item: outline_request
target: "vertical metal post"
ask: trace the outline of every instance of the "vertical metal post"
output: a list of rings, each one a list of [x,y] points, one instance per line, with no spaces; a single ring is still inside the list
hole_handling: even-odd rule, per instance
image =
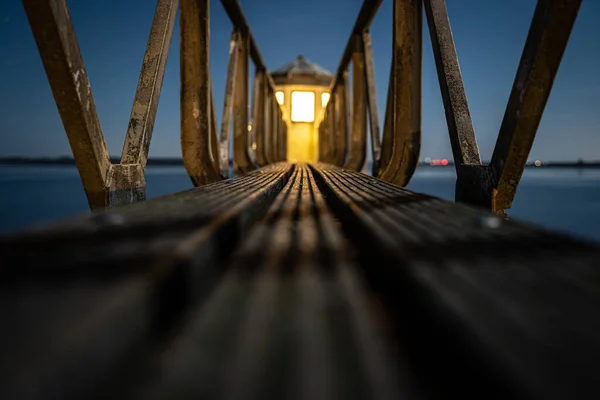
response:
[[[349,133],[348,106],[348,84],[348,73],[346,70],[342,79],[338,84],[336,88],[335,117],[335,128],[335,150],[336,148],[334,164],[339,166],[343,166],[345,162],[347,153]]]
[[[278,107],[278,121],[279,125],[278,134],[278,161],[282,162],[287,159],[286,144],[285,145],[286,137],[286,124],[283,120],[282,112],[280,107]]]
[[[225,177],[227,171],[223,172],[220,167],[219,146],[219,141],[217,129],[217,121],[215,105],[214,96],[214,85],[212,81],[212,76],[209,80],[210,86],[210,109],[211,113],[210,134],[209,139],[210,143],[211,155],[211,161],[215,170],[220,172],[221,176]]]
[[[279,132],[280,127],[279,122],[279,106],[274,95],[271,107],[272,107],[272,116],[271,114],[272,122],[272,135],[271,142],[273,162],[278,162],[279,160],[278,146]]]
[[[335,91],[330,95],[330,99],[327,106],[327,126],[326,143],[327,151],[326,151],[328,163],[335,164],[337,151],[336,146],[336,106],[338,102],[337,98]]]
[[[332,97],[331,95],[328,103],[325,108],[324,115],[323,119],[320,125],[321,129],[320,130],[320,142],[319,159],[321,162],[328,163],[329,161],[328,135],[329,121],[328,117],[329,113],[329,103]]]
[[[209,46],[210,41],[209,32],[209,0],[181,0],[180,23],[180,40],[181,50],[180,57],[181,103],[181,142],[183,158],[186,169],[194,185],[197,186],[220,180],[222,175],[215,169],[211,161],[210,138],[210,99]]]
[[[393,95],[392,86],[394,66],[392,61],[390,64],[390,71],[388,83],[388,88],[386,100],[386,107],[384,119],[384,124],[382,137],[381,158],[378,175],[389,166],[390,160],[391,162],[393,143],[392,121],[393,109]]]
[[[269,139],[267,149],[267,159],[269,163],[273,163],[277,161],[276,159],[277,155],[276,153],[277,139],[277,109],[278,105],[275,96],[275,92],[271,91],[269,95],[270,99],[269,108]]]
[[[573,26],[580,8],[581,0],[539,0],[537,4],[500,130],[490,165],[494,186],[491,198],[492,211],[501,214],[511,206],[539,125],[547,101]]]
[[[421,73],[422,51],[422,0],[394,0],[393,50],[392,54],[393,72],[393,78],[391,82],[393,98],[392,117],[392,137],[393,141],[391,159],[385,170],[381,171],[380,178],[400,186],[406,186],[413,174],[418,162],[421,140]]]
[[[272,146],[273,141],[272,137],[274,128],[273,127],[273,109],[272,107],[274,94],[272,90],[267,86],[266,94],[265,99],[265,133],[264,152],[266,163],[269,164],[273,163]]]
[[[253,130],[255,133],[256,147],[255,151],[257,163],[261,167],[267,164],[265,153],[265,92],[267,89],[265,72],[257,70],[255,74],[253,94]]]
[[[238,68],[240,38],[240,34],[238,30],[234,30],[231,36],[229,52],[229,56],[224,103],[222,114],[219,151],[220,155],[219,163],[222,172],[226,177],[229,173],[229,149],[233,108],[234,95],[236,87]]]
[[[372,159],[372,175],[377,176],[379,171],[381,156],[380,131],[379,122],[379,115],[377,103],[376,86],[374,71],[374,63],[373,59],[371,38],[370,34],[367,30],[362,36],[364,53],[365,77],[367,96],[367,104],[369,115],[370,130],[371,134]]]
[[[248,32],[241,32],[241,35],[238,51],[238,57],[235,89],[234,96],[234,142],[233,144],[234,172],[243,174],[255,169],[254,165],[249,154],[248,126],[249,120],[248,116],[249,112],[249,57],[250,47]]]
[[[367,127],[366,112],[366,100],[365,63],[363,43],[361,35],[354,35],[355,46],[355,50],[352,56],[352,71],[353,75],[352,90],[353,101],[352,112],[353,116],[352,125],[352,131],[349,156],[346,163],[345,168],[360,171],[363,169],[366,158],[366,131]]]
[[[323,117],[323,119],[321,122],[318,127],[318,151],[317,158],[319,162],[324,162],[323,156],[324,150],[323,146],[324,132],[325,121]]]

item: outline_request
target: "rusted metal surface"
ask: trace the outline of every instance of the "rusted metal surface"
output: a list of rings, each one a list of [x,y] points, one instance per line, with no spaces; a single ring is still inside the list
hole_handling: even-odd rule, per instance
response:
[[[267,88],[264,71],[257,70],[255,74],[253,90],[253,104],[252,127],[254,134],[256,146],[255,151],[256,157],[256,161],[259,166],[263,166],[267,164],[265,153],[266,136],[265,131],[265,96]]]
[[[495,185],[492,195],[491,207],[494,212],[501,213],[511,206],[539,125],[549,95],[582,0],[538,0],[531,25],[493,154],[490,166]]]
[[[400,186],[405,186],[409,181],[418,163],[421,141],[421,76],[422,46],[422,0],[394,0],[393,50],[392,54],[393,72],[393,78],[391,82],[393,98],[392,115],[392,137],[393,141],[391,159],[386,168],[380,171],[380,178]]]
[[[140,164],[145,169],[158,105],[175,21],[179,0],[159,0],[157,6],[143,62],[139,80],[121,158],[121,164]]]
[[[600,247],[500,218],[484,211],[415,193],[366,175],[326,165],[292,165],[280,163],[234,178],[176,194],[89,215],[0,238],[5,284],[0,287],[0,315],[6,326],[0,332],[1,398],[300,398],[473,398],[491,392],[494,398],[564,399],[576,392],[587,398],[600,397],[595,366],[600,355],[598,294]]]
[[[327,125],[326,132],[326,146],[327,150],[326,154],[328,155],[327,159],[330,164],[335,164],[337,151],[336,146],[336,105],[338,101],[337,97],[333,92],[327,105],[327,117],[325,121]]]
[[[181,47],[180,60],[181,100],[181,144],[184,163],[187,171],[194,185],[198,186],[217,181],[223,179],[211,160],[210,136],[211,112],[209,46],[210,42],[209,29],[209,0],[180,0],[180,43]]]
[[[330,150],[328,144],[328,134],[329,136],[328,127],[329,122],[328,119],[328,113],[329,107],[326,105],[323,118],[319,126],[319,161],[326,163],[330,162],[329,158],[330,156]],[[329,100],[331,102],[331,96]]]
[[[68,9],[65,0],[22,0],[23,4],[61,117],[86,194],[91,209],[107,207],[108,188],[106,183],[111,165],[98,118],[89,82]]]
[[[379,173],[387,168],[392,157],[393,137],[392,127],[393,105],[393,95],[391,82],[393,78],[393,61],[390,65],[390,71],[388,83],[388,87],[386,101],[386,107],[384,119],[384,125],[382,137],[381,158]]]
[[[247,33],[240,32],[240,39],[238,49],[237,69],[235,78],[236,80],[233,103],[234,125],[233,153],[234,169],[235,173],[247,173],[255,168],[248,151],[249,147],[249,136],[248,132],[249,114],[249,41]]]
[[[259,50],[246,19],[238,0],[220,0],[228,16],[235,27],[246,35],[248,42],[248,53],[257,68],[266,72],[266,78],[271,90],[275,91],[275,85],[269,73],[266,65]]]
[[[283,119],[284,118],[280,117],[281,123],[281,157],[280,161],[285,162],[287,161],[287,152],[288,132],[288,127],[286,123]]]
[[[349,131],[350,126],[349,125],[350,120],[348,118],[349,112],[348,91],[349,93],[348,82],[348,74],[346,73],[342,82],[337,84],[335,98],[335,140],[335,157],[334,164],[340,166],[344,166],[347,155],[348,141],[350,136]]]
[[[365,82],[367,95],[367,107],[369,114],[369,120],[371,137],[372,159],[372,176],[378,176],[381,158],[381,147],[379,121],[379,115],[376,92],[376,86],[371,38],[369,31],[367,31],[362,34],[364,60]]]
[[[226,177],[226,173],[223,173],[220,167],[220,161],[219,148],[220,144],[219,137],[217,120],[215,103],[214,98],[214,85],[212,80],[212,76],[209,75],[210,91],[210,112],[211,116],[210,133],[209,139],[210,141],[211,157],[211,161],[215,170],[221,172],[221,175]]]
[[[278,154],[277,161],[280,162],[287,160],[286,136],[287,138],[287,124],[283,121],[281,108],[277,104],[278,118],[278,129],[277,150]]]
[[[234,95],[236,88],[238,68],[239,49],[241,35],[238,30],[233,30],[230,42],[229,55],[229,59],[226,82],[226,86],[223,110],[222,113],[219,150],[220,160],[220,166],[222,173],[227,174],[229,169],[229,155],[230,139],[232,127],[232,120],[234,99]]]
[[[324,144],[324,140],[325,134],[324,130],[325,128],[325,124],[322,120],[318,127],[318,159],[321,163],[325,161],[323,157],[324,151],[325,151]]]
[[[458,175],[460,166],[464,164],[481,164],[481,161],[472,122],[457,56],[445,2],[445,0],[424,0],[425,8],[441,91],[456,170]]]
[[[278,115],[277,110],[278,106],[276,100],[274,91],[269,93],[269,133],[267,151],[267,160],[270,164],[276,161],[277,135],[278,119]]]
[[[146,184],[144,176],[144,167],[140,164],[118,164],[111,165],[106,183],[108,188],[106,203],[108,207],[119,206],[145,200],[146,188]]]
[[[367,135],[367,95],[364,47],[362,41],[362,35],[355,35],[355,51],[352,57],[352,96],[353,100],[352,109],[352,131],[351,135],[349,155],[345,165],[345,168],[357,171],[361,171],[364,167],[366,159]]]

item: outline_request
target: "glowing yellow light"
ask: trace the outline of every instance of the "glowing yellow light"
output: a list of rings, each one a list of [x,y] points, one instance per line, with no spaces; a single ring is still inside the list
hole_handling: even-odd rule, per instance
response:
[[[314,92],[298,91],[293,91],[291,97],[291,118],[292,122],[314,122],[315,106],[315,96]]]
[[[321,94],[321,103],[322,107],[325,107],[327,105],[330,98],[330,94],[325,92]]]
[[[248,124],[247,129],[249,131],[253,130],[252,129],[252,125],[250,124]]]
[[[252,150],[256,150],[257,146],[256,142],[253,142],[252,145]]]
[[[281,105],[285,104],[284,103],[284,93],[281,91],[279,91],[275,94],[277,102]]]
[[[535,164],[536,167],[540,167],[542,164],[542,163],[540,160],[536,160],[534,164]]]

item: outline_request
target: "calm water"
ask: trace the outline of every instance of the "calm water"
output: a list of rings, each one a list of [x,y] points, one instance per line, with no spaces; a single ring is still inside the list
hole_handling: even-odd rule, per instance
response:
[[[534,169],[528,168],[519,187],[515,203],[509,212],[510,218],[528,221],[549,228],[563,231],[600,242],[600,170],[556,169]],[[73,216],[89,211],[77,170],[73,167],[0,166],[0,233],[11,232],[31,225]],[[453,168],[425,168],[418,169],[409,186],[413,190],[452,200],[454,196],[455,177]],[[147,197],[151,198],[190,188],[191,184],[183,167],[150,167],[146,170]]]

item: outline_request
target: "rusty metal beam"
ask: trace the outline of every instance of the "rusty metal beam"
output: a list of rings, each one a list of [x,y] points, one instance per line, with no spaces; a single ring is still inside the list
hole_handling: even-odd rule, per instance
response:
[[[156,114],[162,86],[179,0],[159,0],[156,9],[138,83],[121,158],[121,164],[140,164],[145,168],[147,160]]]
[[[240,30],[234,29],[231,36],[229,52],[229,56],[224,103],[221,122],[219,154],[220,167],[223,174],[228,176],[229,166],[229,147],[231,132],[231,124],[232,120],[234,95],[237,81],[236,76],[238,69],[238,65],[240,38]]]
[[[363,47],[365,80],[367,95],[367,106],[369,114],[370,131],[371,135],[372,161],[372,175],[377,176],[379,171],[381,156],[381,148],[380,135],[379,116],[376,92],[376,86],[371,38],[369,31],[365,31],[362,35]]]
[[[266,74],[266,78],[271,90],[275,91],[275,85],[268,70],[256,43],[248,24],[242,9],[237,0],[220,0],[223,6],[234,27],[238,29],[248,37],[249,54],[258,70],[263,70]]]
[[[255,151],[257,164],[261,167],[267,164],[265,153],[266,134],[265,133],[266,124],[265,115],[265,101],[267,86],[264,71],[257,71],[255,73],[253,93],[253,130],[255,134],[256,147]]]
[[[23,5],[37,45],[73,154],[91,210],[108,206],[108,188],[107,180],[111,165],[95,106],[89,82],[68,9],[65,0],[22,0]]]
[[[330,99],[327,106],[327,115],[326,119],[327,123],[326,128],[326,146],[327,162],[331,164],[335,164],[336,158],[336,109],[337,99],[335,93],[331,93]]]
[[[391,82],[393,95],[392,122],[393,141],[391,159],[385,169],[381,171],[380,178],[400,186],[406,186],[413,174],[418,162],[421,140],[421,82],[422,42],[422,0],[394,0],[393,53],[392,59],[393,67],[393,78]]]
[[[381,158],[378,175],[377,176],[381,174],[381,171],[385,170],[388,166],[392,156],[393,138],[392,125],[393,103],[392,81],[393,79],[393,60],[390,64],[390,69],[386,102],[386,107],[384,119],[384,124],[382,137]]]
[[[354,36],[355,42],[355,49],[352,58],[352,92],[353,100],[352,113],[353,117],[352,124],[352,131],[349,155],[345,165],[345,168],[357,171],[362,171],[366,160],[366,142],[367,138],[366,134],[367,128],[367,94],[365,64],[364,49],[361,35]]]
[[[364,0],[355,23],[341,59],[338,65],[338,69],[333,78],[330,88],[330,93],[333,93],[338,82],[343,76],[343,72],[347,70],[348,66],[352,59],[355,51],[355,35],[361,36],[364,31],[367,31],[383,0]]]
[[[236,80],[233,102],[234,112],[234,132],[233,149],[234,171],[237,173],[247,173],[255,168],[248,151],[249,147],[248,141],[249,107],[249,40],[247,34],[241,31],[239,45],[237,49],[238,53]]]
[[[211,160],[210,138],[211,124],[209,53],[210,34],[209,29],[209,0],[181,0],[180,25],[180,43],[181,47],[180,58],[181,102],[181,142],[183,158],[186,169],[194,185],[198,186],[222,179],[220,172],[216,170]]]
[[[321,128],[319,133],[320,135],[319,141],[320,139],[319,160],[325,163],[331,162],[329,160],[330,155],[329,154],[330,150],[328,144],[328,133],[329,135],[328,128],[329,124],[328,115],[329,108],[328,105],[331,100],[331,95],[329,101],[325,109],[323,119],[320,125]]]
[[[264,152],[266,163],[269,164],[273,162],[272,149],[273,122],[273,101],[274,93],[272,92],[267,83],[267,88],[265,97],[264,101],[265,101],[264,109],[265,107],[265,135]]]
[[[322,120],[318,127],[318,140],[317,138],[318,149],[317,160],[320,162],[324,162],[322,155],[324,151],[323,146],[323,142],[324,134],[323,132],[325,124],[324,125],[324,120]]]
[[[538,0],[526,42],[493,154],[490,166],[495,185],[492,195],[492,212],[501,213],[511,206],[540,122],[547,101],[573,26],[580,8],[581,0]]]
[[[278,143],[279,147],[279,161],[282,162],[287,160],[287,125],[285,121],[284,122],[280,111],[280,116],[279,120],[280,126],[279,139]]]
[[[274,91],[269,91],[269,134],[267,142],[267,160],[270,164],[276,162],[277,125],[277,105]]]
[[[212,79],[212,74],[209,78],[210,88],[210,112],[211,116],[210,131],[210,137],[209,135],[211,154],[211,161],[215,170],[220,172],[222,177],[227,177],[226,170],[224,174],[220,167],[219,146],[219,140],[217,128],[217,120],[215,103],[214,98],[214,85]]]
[[[480,165],[481,161],[467,100],[446,7],[445,0],[424,0],[425,8],[437,71],[445,112],[456,170],[458,174],[460,166],[464,164],[473,164]]]
[[[343,166],[346,160],[349,134],[348,135],[349,125],[349,121],[347,117],[348,105],[348,98],[347,94],[348,90],[347,81],[348,83],[348,77],[346,72],[342,82],[339,83],[336,88],[335,99],[335,130],[334,134],[335,146],[335,154],[334,165]]]
[[[278,127],[277,134],[277,161],[281,162],[287,158],[287,154],[285,153],[284,132],[285,123],[282,118],[282,113],[277,102],[277,123]]]

